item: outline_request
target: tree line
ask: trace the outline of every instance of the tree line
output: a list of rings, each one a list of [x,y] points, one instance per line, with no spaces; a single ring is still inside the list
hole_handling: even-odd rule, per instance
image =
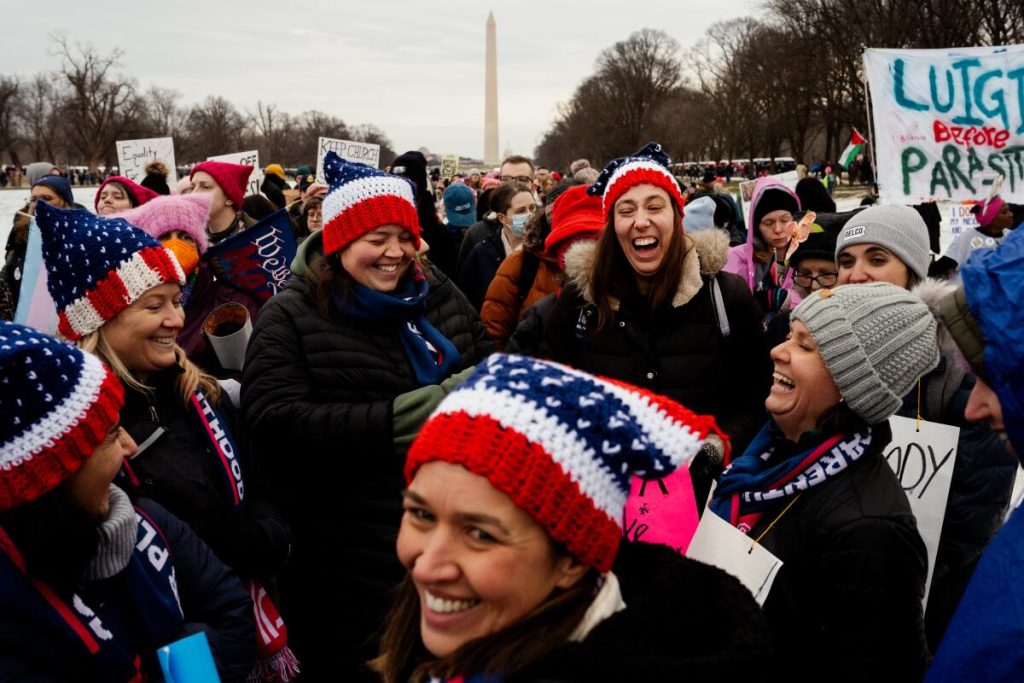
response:
[[[534,152],[539,162],[561,169],[580,156],[601,161],[629,153],[650,140],[660,140],[677,160],[727,159],[788,156],[803,160],[834,160],[847,144],[852,126],[868,132],[861,52],[864,47],[897,48],[941,48],[1024,43],[1024,1],[1008,0],[763,0],[760,6],[762,18],[741,18],[712,24],[697,44],[685,50],[665,31],[644,29],[600,52],[593,72],[558,109],[555,120]]]
[[[294,115],[280,110],[276,104],[259,101],[254,110],[241,110],[222,96],[209,95],[203,102],[189,106],[182,105],[180,93],[154,84],[144,89],[136,80],[118,72],[123,53],[119,48],[105,55],[89,46],[73,45],[63,36],[51,36],[63,64],[58,72],[42,72],[27,78],[0,74],[0,159],[5,155],[14,166],[40,160],[88,167],[95,172],[101,164],[108,168],[117,164],[115,144],[118,140],[173,136],[177,163],[192,163],[214,155],[257,149],[263,162],[294,166],[314,163],[317,136],[324,136],[380,144],[382,160],[395,157],[391,141],[381,129],[372,124],[348,125],[339,116],[313,110]]]

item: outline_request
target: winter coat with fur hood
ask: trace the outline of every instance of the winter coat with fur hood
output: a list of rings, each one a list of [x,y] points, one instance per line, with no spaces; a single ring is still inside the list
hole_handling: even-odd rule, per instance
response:
[[[670,305],[651,312],[642,298],[613,303],[614,319],[600,329],[591,284],[597,242],[583,241],[570,248],[566,255],[567,282],[546,321],[540,355],[596,374],[626,381],[672,398],[699,414],[712,414],[731,440],[733,451],[741,452],[766,419],[763,403],[770,386],[771,366],[762,331],[762,314],[744,282],[735,275],[719,272],[726,259],[729,235],[714,229],[684,235],[688,242],[681,277]]]

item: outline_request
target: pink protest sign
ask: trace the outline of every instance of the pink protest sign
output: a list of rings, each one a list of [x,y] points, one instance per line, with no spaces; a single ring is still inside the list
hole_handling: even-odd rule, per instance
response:
[[[696,530],[699,521],[694,491],[688,468],[683,466],[662,479],[645,479],[641,477],[633,477],[624,515],[624,534],[629,540],[669,546],[681,553],[685,553]]]

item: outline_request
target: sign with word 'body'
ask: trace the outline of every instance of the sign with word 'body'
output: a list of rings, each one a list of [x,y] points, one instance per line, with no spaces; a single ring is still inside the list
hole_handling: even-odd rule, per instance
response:
[[[1024,203],[1024,46],[922,50],[868,49],[863,54],[872,102],[880,202],[914,204],[933,199],[959,201],[986,196],[998,175],[1006,178],[1002,198]]]
[[[115,144],[118,160],[119,174],[137,183],[141,183],[147,174],[145,169],[150,162],[157,161],[163,162],[168,171],[167,182],[168,186],[172,188],[176,186],[178,181],[176,170],[173,138],[169,137],[118,141]]]

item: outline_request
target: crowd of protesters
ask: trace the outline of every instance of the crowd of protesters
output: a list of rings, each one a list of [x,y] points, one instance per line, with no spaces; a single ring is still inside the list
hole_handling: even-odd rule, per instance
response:
[[[91,208],[77,203],[72,180],[48,163],[27,167],[31,199],[14,220],[0,283],[0,680],[159,680],[158,647],[204,632],[222,681],[311,681],[892,680],[1014,680],[1024,669],[1023,514],[1013,514],[1012,492],[1024,443],[1024,308],[1024,233],[999,195],[978,200],[978,227],[939,258],[934,207],[867,205],[839,213],[829,190],[831,168],[799,169],[799,184],[760,176],[745,204],[716,186],[718,169],[697,169],[689,185],[660,144],[651,143],[627,157],[554,169],[511,155],[492,171],[472,169],[442,180],[419,151],[401,154],[381,170],[327,153],[320,183],[311,168],[265,167],[259,194],[249,192],[251,167],[212,160],[193,165],[174,189],[157,161],[140,183],[116,174],[102,178]],[[623,515],[635,480],[665,482],[681,474],[689,496],[667,498],[722,544],[759,545],[782,563],[766,596],[758,598],[728,571],[628,533]],[[959,427],[955,462],[934,568],[907,496],[886,458],[895,415]],[[272,296],[227,275],[213,250],[282,217],[296,248],[286,284]],[[42,331],[14,321],[43,282],[24,277],[40,254],[54,323]],[[224,350],[226,335],[245,334],[235,357]]]

